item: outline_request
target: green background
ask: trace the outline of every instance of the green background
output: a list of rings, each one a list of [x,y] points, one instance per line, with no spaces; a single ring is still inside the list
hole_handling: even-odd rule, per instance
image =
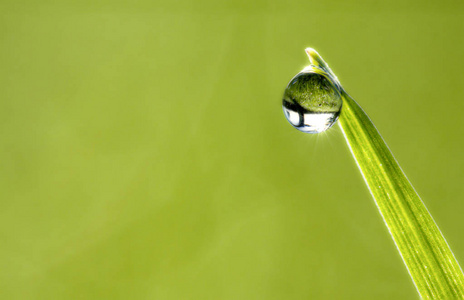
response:
[[[287,82],[308,63],[304,47],[315,47],[338,76],[344,87],[370,115],[442,230],[459,261],[464,262],[464,202],[463,103],[464,3],[460,1],[211,1],[64,1],[0,1],[0,299],[416,299],[418,295],[337,126],[321,135],[307,135],[292,128],[282,115],[281,98]]]

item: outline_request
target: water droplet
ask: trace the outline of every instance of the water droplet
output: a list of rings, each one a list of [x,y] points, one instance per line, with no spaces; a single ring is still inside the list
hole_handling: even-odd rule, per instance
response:
[[[340,113],[342,105],[342,99],[338,88],[329,75],[324,74],[321,70],[314,72],[309,69],[304,70],[296,75],[287,86],[283,98],[283,107],[284,113],[288,121],[297,129],[303,132],[310,133],[319,133],[328,129],[336,122]]]

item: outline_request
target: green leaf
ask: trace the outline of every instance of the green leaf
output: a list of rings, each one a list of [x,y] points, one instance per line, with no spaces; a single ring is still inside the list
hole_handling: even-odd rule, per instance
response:
[[[464,299],[464,275],[458,263],[438,227],[381,136],[370,119],[362,109],[345,91],[336,76],[322,58],[313,48],[306,49],[311,65],[305,68],[304,71],[320,74],[332,82],[343,100],[343,104],[339,120],[342,130],[358,166],[406,266],[421,297],[427,299]]]
[[[464,299],[464,278],[463,273],[444,237],[420,198],[407,178],[385,142],[370,119],[358,104],[342,89],[343,107],[339,121],[345,137],[358,166],[397,247],[421,297],[425,299]]]

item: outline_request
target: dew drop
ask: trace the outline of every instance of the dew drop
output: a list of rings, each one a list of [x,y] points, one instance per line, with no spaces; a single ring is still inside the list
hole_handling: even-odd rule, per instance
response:
[[[337,120],[341,111],[342,103],[340,92],[330,77],[317,72],[303,71],[299,73],[290,81],[285,90],[283,98],[283,109],[285,116],[292,126],[303,132],[310,133],[320,133],[330,128]]]

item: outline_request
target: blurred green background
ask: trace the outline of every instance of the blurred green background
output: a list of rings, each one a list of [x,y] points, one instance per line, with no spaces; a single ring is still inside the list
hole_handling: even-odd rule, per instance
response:
[[[370,115],[431,212],[459,260],[464,264],[464,202],[463,103],[464,3],[460,1],[244,1],[180,0],[172,1],[0,1],[0,299],[417,299],[417,293],[349,152],[338,126],[320,135],[301,134],[287,123],[281,109],[281,96],[288,81],[308,63],[304,47],[314,47],[326,59],[346,89]]]

